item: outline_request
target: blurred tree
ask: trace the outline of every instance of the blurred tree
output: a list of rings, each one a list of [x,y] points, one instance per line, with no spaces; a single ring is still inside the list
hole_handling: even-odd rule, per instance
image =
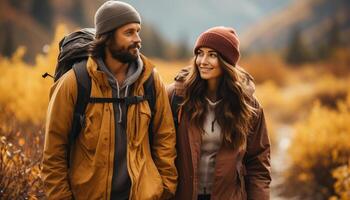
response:
[[[310,55],[306,48],[305,44],[304,44],[302,39],[301,32],[300,28],[297,27],[293,29],[287,50],[286,56],[285,58],[288,63],[296,65],[304,62],[309,60],[310,59]]]
[[[140,34],[142,41],[142,47],[141,51],[147,56],[151,57],[155,57],[165,59],[184,59],[188,58],[191,54],[191,53],[187,44],[187,39],[186,37],[182,37],[178,43],[174,43],[165,39],[164,38],[157,28],[156,28],[152,25],[143,22],[142,27]]]
[[[72,19],[76,22],[81,26],[83,27],[87,26],[86,15],[85,17],[84,8],[81,0],[74,0],[73,3],[73,5],[71,9],[71,15]]]
[[[13,35],[13,25],[10,23],[5,23],[4,22],[3,27],[7,27],[3,29],[4,31],[4,45],[1,51],[1,54],[7,57],[10,57],[13,53],[15,51],[15,47]]]
[[[153,45],[152,49],[150,49],[150,53],[152,54],[152,51],[155,56],[164,58],[165,56],[165,52],[166,46],[165,41],[159,32],[154,29],[153,29],[152,33],[149,37],[151,38],[144,38],[149,41],[149,45],[151,42]],[[147,44],[147,41],[146,42]]]
[[[188,45],[188,41],[186,36],[184,34],[181,38],[179,44],[178,42],[177,53],[177,59],[181,59],[182,60],[187,59],[192,56],[191,51]]]
[[[329,47],[332,49],[342,46],[340,38],[340,28],[338,23],[337,20],[333,19],[332,22],[330,29],[328,33],[328,38]]]
[[[29,13],[31,10],[32,0],[24,0],[26,1],[20,0],[8,0],[9,4],[12,7],[16,10],[18,10],[25,13]]]
[[[41,24],[48,28],[52,28],[53,23],[53,10],[49,0],[33,0],[32,5],[31,13],[36,20]]]
[[[24,1],[18,0],[10,0],[10,4],[15,7],[18,8],[20,8],[21,10],[23,2]]]
[[[321,42],[319,46],[317,48],[316,55],[316,59],[321,60],[327,59],[331,57],[337,50],[339,48],[345,45],[341,42],[340,33],[340,28],[338,23],[337,20],[333,19],[330,27],[328,31],[325,35],[324,38],[325,38],[324,42]]]
[[[157,57],[164,58],[165,56],[165,42],[164,40],[157,30],[151,25],[147,24],[143,24],[142,27],[141,33],[140,33],[142,41],[142,52],[146,55],[152,57]]]
[[[326,42],[324,42],[320,44],[317,48],[317,49],[315,53],[317,58],[315,59],[321,60],[325,59],[329,57],[329,50],[328,46]]]

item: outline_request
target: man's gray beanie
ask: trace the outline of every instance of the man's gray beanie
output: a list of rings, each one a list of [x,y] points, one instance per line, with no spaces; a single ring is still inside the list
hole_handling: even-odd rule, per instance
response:
[[[102,4],[96,12],[94,20],[96,32],[96,35],[99,35],[105,33],[122,26],[129,23],[141,23],[141,19],[139,14],[134,7],[126,3],[118,1],[111,1],[113,0],[105,2],[103,5]]]

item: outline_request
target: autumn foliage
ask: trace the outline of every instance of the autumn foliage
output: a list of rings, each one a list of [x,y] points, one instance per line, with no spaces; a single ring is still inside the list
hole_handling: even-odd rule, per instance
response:
[[[253,55],[242,59],[240,65],[253,75],[257,84],[257,90],[256,95],[265,110],[268,127],[272,141],[272,159],[278,159],[273,156],[279,150],[280,126],[288,126],[292,131],[290,135],[290,144],[285,156],[287,169],[283,174],[284,181],[281,185],[285,188],[284,195],[296,197],[303,199],[335,199],[349,200],[350,192],[350,103],[350,68],[348,49],[340,49],[335,51],[329,59],[318,63],[306,63],[296,69],[291,68],[277,54]],[[41,163],[44,135],[44,127],[50,87],[54,81],[50,78],[43,79],[41,75],[46,72],[53,74],[58,53],[58,42],[67,32],[63,26],[59,26],[52,44],[48,45],[46,53],[37,55],[35,64],[28,64],[22,60],[27,49],[21,47],[9,58],[0,57],[0,187],[0,199],[44,199],[42,182],[40,178]],[[177,72],[189,63],[181,61],[171,63],[161,60],[153,59],[157,69],[166,83],[171,83]],[[273,171],[280,166],[273,166]]]

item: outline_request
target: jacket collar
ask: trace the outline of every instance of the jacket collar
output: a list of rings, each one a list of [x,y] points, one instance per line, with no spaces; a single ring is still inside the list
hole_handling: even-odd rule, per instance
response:
[[[101,87],[111,87],[109,81],[108,83],[108,78],[106,73],[102,71],[98,70],[98,65],[94,58],[90,57],[89,56],[87,63],[87,70],[91,78],[97,82]],[[144,65],[143,71],[141,74],[139,78],[135,83],[135,88],[138,88],[134,91],[139,91],[140,88],[143,84],[148,78],[151,74],[153,70],[154,66],[144,55],[140,54],[141,59]]]

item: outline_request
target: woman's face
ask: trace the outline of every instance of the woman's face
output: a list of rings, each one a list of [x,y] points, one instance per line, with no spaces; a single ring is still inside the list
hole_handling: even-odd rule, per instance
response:
[[[197,52],[196,60],[195,60],[197,68],[198,68],[201,78],[205,80],[216,79],[217,79],[223,74],[222,69],[219,64],[219,57],[218,53],[214,50],[210,48],[202,47]]]

